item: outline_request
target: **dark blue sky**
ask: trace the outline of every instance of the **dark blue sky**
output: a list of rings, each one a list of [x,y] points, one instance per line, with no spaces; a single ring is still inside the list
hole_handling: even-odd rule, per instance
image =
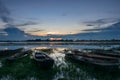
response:
[[[11,21],[6,22],[1,19],[0,22],[0,29],[2,29],[6,27],[6,24],[10,24],[24,31],[29,34],[36,35],[40,35],[55,34],[72,34],[81,33],[85,31],[85,29],[93,29],[97,27],[102,27],[102,28],[117,22],[120,21],[120,0],[0,0],[1,2],[7,10],[9,13],[7,16],[6,14],[4,15],[8,17],[13,20],[10,22]],[[4,14],[0,14],[0,16],[2,15]],[[4,7],[2,6],[0,6],[0,7]]]

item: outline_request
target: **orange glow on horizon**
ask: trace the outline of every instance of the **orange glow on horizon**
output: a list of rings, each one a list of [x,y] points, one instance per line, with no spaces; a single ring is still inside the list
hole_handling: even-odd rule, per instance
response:
[[[41,33],[37,32],[38,33],[29,33],[32,35],[38,36],[42,36],[55,35],[66,35],[71,34],[75,34],[77,33],[73,33],[61,32],[48,32],[44,33],[46,32]]]
[[[49,38],[49,40],[52,40],[50,41],[55,40],[62,40],[62,38]]]

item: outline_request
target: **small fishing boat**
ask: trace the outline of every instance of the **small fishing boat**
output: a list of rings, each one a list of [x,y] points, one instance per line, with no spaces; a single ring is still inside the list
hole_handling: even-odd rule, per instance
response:
[[[35,61],[41,68],[46,68],[44,69],[48,68],[51,68],[53,66],[54,62],[54,60],[50,57],[47,55],[47,53],[40,51],[38,52],[33,53],[33,58]]]
[[[103,60],[107,60],[118,61],[120,59],[115,57],[109,56],[101,55],[90,52],[91,53],[87,52],[79,51],[75,50],[74,52],[74,50],[71,52],[79,56],[82,56],[91,58]]]
[[[92,51],[92,53],[100,55],[109,56],[113,57],[120,58],[120,53],[118,52],[111,51],[105,50],[94,50],[96,51]]]
[[[106,67],[109,68],[107,67],[112,68],[118,67],[120,63],[119,64],[119,59],[111,57],[102,56],[92,55],[87,54],[83,53],[81,55],[79,51],[79,54],[73,53],[74,52],[70,53],[66,53],[65,56],[67,58],[81,63],[82,62],[83,63],[90,64],[101,67]]]
[[[20,51],[22,52],[19,52],[11,56],[6,58],[6,60],[11,61],[21,58],[22,58],[28,55],[29,51],[30,50],[26,50],[26,52],[23,48],[23,50]]]

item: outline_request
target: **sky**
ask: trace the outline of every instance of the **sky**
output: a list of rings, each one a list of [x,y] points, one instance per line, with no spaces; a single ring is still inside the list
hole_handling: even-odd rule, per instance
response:
[[[49,34],[65,35],[69,34],[73,34],[84,33],[90,29],[102,28],[112,24],[116,23],[120,21],[120,4],[119,6],[120,0],[0,0],[0,32],[4,34],[6,34],[3,30],[4,28],[9,27],[15,27],[20,29],[26,33],[28,34],[40,36],[45,36]]]

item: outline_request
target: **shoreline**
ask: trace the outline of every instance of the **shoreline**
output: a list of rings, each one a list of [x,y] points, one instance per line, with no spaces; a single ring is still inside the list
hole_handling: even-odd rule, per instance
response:
[[[0,46],[4,46],[15,45],[120,45],[120,42],[95,42],[91,41],[87,42],[89,41],[85,42],[58,42],[54,41],[56,42],[0,42]]]

